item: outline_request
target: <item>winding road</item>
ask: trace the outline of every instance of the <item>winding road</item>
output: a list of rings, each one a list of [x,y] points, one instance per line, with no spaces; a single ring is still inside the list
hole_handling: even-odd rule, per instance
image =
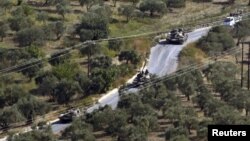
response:
[[[154,74],[158,76],[158,77],[162,77],[176,71],[178,64],[178,56],[181,50],[188,44],[192,42],[196,41],[207,34],[210,28],[211,27],[205,27],[207,28],[203,28],[197,29],[189,33],[188,34],[188,40],[182,45],[162,44],[158,44],[155,46],[151,48],[148,64],[147,63],[146,69],[148,69],[151,74]],[[118,88],[112,90],[103,96],[98,100],[98,103],[87,109],[87,112],[90,113],[96,109],[103,106],[108,105],[112,107],[112,109],[116,109],[119,99],[119,95]],[[57,122],[53,123],[52,124],[52,131],[55,133],[59,133],[71,124],[64,124]],[[127,83],[131,83],[133,81],[137,74],[127,81]],[[131,89],[128,91],[133,91],[134,93],[137,89]]]
[[[196,41],[203,36],[206,35],[210,27],[205,27],[207,28],[202,28],[195,30],[192,32],[188,33],[188,39],[186,43],[182,45],[162,44],[158,44],[154,47],[151,48],[149,60],[147,68],[151,74],[154,74],[158,76],[158,77],[162,77],[168,74],[175,72],[177,68],[178,64],[177,65],[178,57],[178,56],[181,50],[188,44],[192,42]]]
[[[203,28],[197,29],[189,33],[188,34],[188,39],[186,43],[182,45],[161,44],[157,44],[157,45],[151,48],[149,59],[148,63],[145,69],[148,69],[151,74],[154,74],[158,76],[158,77],[162,77],[176,71],[178,64],[178,56],[181,50],[189,43],[193,42],[197,40],[203,36],[206,35],[210,28],[211,27],[205,27],[207,28]],[[98,103],[87,109],[88,114],[89,113],[100,107],[107,105],[111,106],[114,110],[115,109],[119,100],[119,97],[118,88],[112,90],[103,96],[98,100]],[[52,130],[55,134],[59,133],[65,129],[67,127],[71,125],[69,124],[63,124],[59,122],[59,119],[56,120],[49,123],[51,123]],[[133,81],[137,74],[130,79],[129,79],[127,83],[131,83]],[[137,89],[131,89],[128,91],[133,91],[134,93]],[[0,139],[0,141],[6,141],[6,137],[5,139]],[[32,129],[27,128],[27,131],[30,131]]]

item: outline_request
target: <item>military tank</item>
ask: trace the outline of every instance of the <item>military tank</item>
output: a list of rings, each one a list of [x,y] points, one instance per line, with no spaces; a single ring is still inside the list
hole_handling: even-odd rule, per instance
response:
[[[150,83],[151,74],[147,71],[149,70],[144,70],[146,71],[140,71],[136,76],[132,83],[129,83],[124,85],[119,88],[119,90],[118,90],[120,95],[122,95],[124,91],[134,88],[137,88],[143,85],[148,83],[149,81]]]
[[[179,28],[178,29],[174,29],[168,33],[166,41],[168,42],[166,43],[182,44],[187,41],[188,37],[188,35],[183,29]]]
[[[58,117],[60,121],[60,122],[65,123],[72,122],[74,118],[79,117],[81,115],[81,111],[78,109],[73,109],[69,110],[65,113],[64,114],[60,114],[60,116]]]

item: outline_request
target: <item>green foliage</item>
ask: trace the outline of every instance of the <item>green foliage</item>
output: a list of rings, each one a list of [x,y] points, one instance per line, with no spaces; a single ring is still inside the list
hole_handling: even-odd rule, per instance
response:
[[[93,6],[99,3],[99,0],[79,0],[80,5],[82,6],[86,5],[87,10],[88,10]]]
[[[56,4],[56,0],[43,0],[45,1],[43,5],[52,5]]]
[[[22,114],[28,121],[32,121],[33,120],[35,116],[39,115],[43,115],[49,111],[50,110],[50,106],[44,102],[40,100],[39,100],[33,96],[27,96],[25,97],[24,97],[18,100],[18,101],[16,105],[16,106],[18,109]]]
[[[122,109],[123,108],[127,109],[133,106],[132,105],[132,104],[137,102],[140,101],[140,97],[138,95],[132,94],[128,94],[126,95],[122,95],[119,101],[117,107]]]
[[[47,128],[43,130],[33,130],[29,132],[25,133],[23,133],[16,135],[12,135],[8,137],[8,141],[46,141],[44,140],[49,141],[56,141],[56,137],[53,134],[51,129],[49,128]]]
[[[160,110],[164,105],[166,99],[169,99],[169,93],[167,91],[165,86],[161,84],[156,84],[155,86],[148,90],[143,91],[142,102],[145,103],[149,104],[156,110]]]
[[[250,35],[250,26],[249,22],[250,22],[249,20],[243,20],[245,21],[241,21],[237,23],[236,24],[234,30],[233,28],[234,38],[235,36],[238,40],[237,39],[237,44],[238,44],[242,41],[248,36]]]
[[[58,102],[59,104],[63,104],[67,103],[77,94],[82,92],[82,91],[78,83],[74,81],[71,81],[64,79],[62,80],[58,83],[56,84],[55,88],[54,88],[52,93],[54,100]]]
[[[197,43],[193,43],[191,44],[190,44],[186,47],[182,49],[179,55],[179,64],[177,65],[181,66],[185,66],[196,63],[198,62],[199,64],[203,57],[206,57],[205,53],[199,48],[198,49]]]
[[[79,71],[79,67],[78,64],[70,62],[65,62],[65,63],[57,65],[58,66],[53,67],[52,72],[58,79],[62,79],[73,80],[73,79]]]
[[[22,13],[26,16],[32,15],[34,12],[34,10],[31,6],[25,4],[21,5],[20,9],[21,8],[23,10],[20,10],[24,12]]]
[[[190,141],[188,137],[184,135],[179,135],[181,136],[176,136],[169,141]]]
[[[31,59],[32,57],[31,52],[30,54],[27,50],[23,49],[0,49],[0,56],[1,54],[0,60],[1,64],[0,62],[0,68],[2,68],[2,69],[7,67],[12,66],[23,63],[23,61]]]
[[[118,10],[119,14],[124,15],[126,17],[126,21],[129,22],[129,20],[133,17],[135,8],[133,7],[135,6],[129,5],[123,5],[119,7]]]
[[[7,33],[6,33],[9,29],[8,23],[7,25],[5,22],[1,22],[0,20],[0,36],[1,40],[0,41],[3,41],[3,38],[6,37]]]
[[[207,106],[206,103],[207,105],[208,101],[212,99],[211,92],[210,94],[208,90],[204,91],[199,90],[201,91],[200,92],[193,100],[194,102],[198,104],[198,106],[202,109],[200,110],[204,110],[205,106]],[[203,88],[208,89],[206,87]]]
[[[159,125],[157,121],[157,119],[158,121],[157,116],[154,116],[150,115],[148,116],[139,116],[134,119],[133,122],[135,125],[135,126],[142,127],[140,128],[145,129],[146,132],[150,132],[153,131],[159,127]]]
[[[188,132],[187,129],[180,126],[181,127],[171,127],[167,128],[166,132],[165,133],[166,140],[173,139],[177,138],[179,136],[183,136],[187,137],[188,136]]]
[[[9,20],[9,24],[11,25],[9,25],[11,29],[11,30],[16,31],[18,31],[32,26],[33,24],[33,23],[29,17],[25,17],[17,15],[18,16],[11,17]]]
[[[218,61],[220,62],[216,62],[208,67],[208,68],[204,70],[204,73],[208,79],[208,80],[212,81],[212,82],[215,86],[225,81],[226,80],[231,80],[235,78],[236,74],[238,71],[236,65],[230,62],[226,62]]]
[[[90,79],[85,75],[84,74],[80,74],[76,76],[76,80],[79,84],[79,86],[80,86],[82,90],[84,95],[89,95],[91,91],[91,83],[92,83]]]
[[[59,81],[58,78],[55,77],[52,73],[44,72],[42,73],[40,73],[35,79],[35,81],[38,86],[38,90],[40,94],[44,95],[49,96],[51,100],[52,100],[56,99],[53,96],[53,90],[56,86]]]
[[[48,13],[46,12],[40,12],[38,13],[37,14],[37,19],[38,21],[42,21],[43,23],[47,23],[46,22],[48,19]]]
[[[166,5],[160,0],[144,0],[140,3],[139,8],[142,12],[146,12],[148,11],[150,12],[150,16],[153,16],[155,12],[159,13],[163,13],[165,10],[166,9]]]
[[[76,29],[76,33],[80,36],[80,40],[83,42],[87,40],[97,40],[102,38],[106,38],[107,37],[109,32],[108,27],[108,21],[105,16],[100,15],[96,13],[90,12],[86,13],[85,13],[82,19],[81,23]]]
[[[59,21],[55,23],[54,24],[54,29],[53,31],[56,35],[58,41],[61,37],[62,37],[65,30],[64,23]]]
[[[70,0],[55,0],[55,3],[58,4],[62,5],[63,6],[69,6],[70,4]]]
[[[132,64],[134,64],[135,65],[139,63],[140,59],[140,58],[136,51],[132,50],[130,51],[121,51],[118,57],[119,61],[124,61],[125,60],[128,65],[129,60]]]
[[[95,93],[105,92],[110,88],[112,83],[115,79],[117,75],[117,71],[116,68],[112,67],[110,67],[106,69],[94,69],[91,74],[91,78],[92,82],[91,87],[92,92]]]
[[[106,132],[110,134],[115,135],[120,134],[118,133],[122,132],[122,129],[121,128],[127,125],[128,116],[127,113],[122,110],[116,110],[113,115],[109,120],[109,124],[107,128],[106,127]]]
[[[54,39],[59,40],[63,35],[65,31],[65,27],[63,22],[59,21],[50,23],[49,24],[44,26],[43,29],[46,35],[46,39],[51,40],[53,39],[54,41]]]
[[[198,43],[198,45],[202,50],[208,54],[208,55],[213,56],[217,55],[235,46],[235,44],[233,38],[229,32],[226,27],[221,26],[219,27],[215,27],[212,29],[211,30],[206,37],[201,38]]]
[[[122,132],[118,135],[118,140],[121,141],[143,141],[147,140],[147,133],[144,128],[137,126],[130,125],[126,126],[122,128]]]
[[[36,77],[36,75],[38,72],[42,67],[43,66],[42,63],[37,63],[39,64],[33,63],[32,62],[35,60],[29,60],[31,63],[28,63],[28,65],[25,65],[21,67],[18,67],[21,69],[21,73],[26,76],[29,77],[30,81],[35,75]]]
[[[89,12],[98,14],[99,15],[106,19],[109,23],[110,19],[111,21],[112,11],[109,5],[103,5],[105,4],[101,5],[96,5],[92,7],[91,8],[89,11]]]
[[[92,56],[96,54],[100,51],[100,45],[98,44],[90,44],[87,46],[82,46],[84,47],[80,48],[80,52],[83,56],[87,55],[85,56]]]
[[[93,134],[93,130],[92,126],[86,123],[80,119],[76,119],[78,120],[73,121],[72,125],[70,127],[66,128],[64,132],[62,133],[62,137],[66,139],[70,139],[72,141],[77,141],[81,140],[88,141],[95,141],[95,136]]]
[[[0,89],[0,104],[1,102],[0,107],[3,108],[5,106],[11,106],[16,103],[17,103],[18,100],[23,97],[27,95],[22,88],[17,85],[11,85],[9,86],[8,86],[4,88]]]
[[[239,119],[239,115],[234,115],[236,114],[232,111],[235,111],[235,109],[229,106],[221,106],[223,107],[218,107],[218,108],[217,112],[213,113],[212,118],[213,116],[214,121],[216,122],[215,124],[229,125],[236,124],[238,123]]]
[[[208,99],[205,105],[204,111],[205,115],[210,116],[212,116],[216,111],[217,113],[218,107],[224,106],[223,105],[223,103],[219,101],[212,99]]]
[[[197,135],[199,139],[203,139],[207,138],[208,131],[207,127],[208,125],[212,125],[213,123],[211,119],[204,119],[203,121],[199,122],[198,126],[197,127]]]
[[[40,28],[36,27],[32,27],[30,28],[26,28],[22,30],[20,30],[17,34],[16,40],[18,41],[19,45],[19,46],[23,46],[38,45],[43,45],[45,40],[45,35],[44,31]]]
[[[92,68],[106,68],[111,67],[112,63],[112,58],[111,58],[107,56],[100,56],[95,58],[94,58],[90,60],[91,69]]]
[[[120,51],[121,50],[121,46],[125,43],[122,42],[124,41],[120,39],[112,39],[114,40],[109,40],[108,43],[108,48],[115,51]]]
[[[186,0],[164,0],[166,3],[167,7],[176,8],[181,8],[186,6]]]
[[[12,16],[13,17],[9,18],[10,28],[15,31],[17,31],[21,30],[25,28],[30,28],[33,23],[30,18],[29,15],[30,15],[34,12],[32,10],[29,6],[25,5],[21,5],[23,6],[16,7],[18,8],[11,12]]]
[[[65,51],[58,52],[51,55],[51,59],[49,59],[49,63],[54,66],[61,64],[69,60],[71,56],[71,55],[68,50],[63,50]]]
[[[127,0],[133,3],[133,5],[137,4],[140,0]]]
[[[68,9],[67,5],[58,4],[57,3],[56,8],[57,13],[63,17],[64,20],[65,18],[65,14],[68,13],[69,9]]]
[[[24,49],[29,53],[32,58],[40,58],[44,57],[44,52],[43,54],[42,50],[35,46],[30,46]]]
[[[129,113],[131,116],[132,120],[137,117],[149,115],[153,116],[157,114],[156,113],[151,106],[147,104],[143,104],[139,102],[135,103],[132,103],[131,107],[128,109]]]
[[[11,1],[7,0],[1,0],[0,3],[0,7],[4,9],[5,11],[9,9],[11,9],[11,8],[13,5]]]
[[[9,128],[7,127],[11,126],[12,123],[15,123],[20,122],[25,120],[25,119],[22,115],[18,110],[17,108],[13,107],[7,107],[5,108],[0,110],[0,127],[4,129]]]
[[[197,70],[193,71],[188,73],[186,73],[180,77],[177,78],[178,87],[183,94],[186,95],[188,100],[190,100],[190,95],[195,94],[195,91],[196,93],[198,87],[203,83],[203,80],[201,72]]]
[[[80,48],[80,52],[83,56],[87,56],[88,66],[88,76],[90,76],[91,70],[90,66],[91,64],[90,65],[91,58],[92,56],[99,53],[100,51],[100,45],[98,44],[92,43],[86,46],[82,46],[84,47]]]
[[[106,106],[104,107],[103,107],[98,110],[96,110],[91,113],[86,115],[87,119],[86,120],[87,122],[92,124],[94,129],[97,130],[106,129],[104,128],[110,124],[110,121],[113,117],[114,111],[110,108],[112,107]]]

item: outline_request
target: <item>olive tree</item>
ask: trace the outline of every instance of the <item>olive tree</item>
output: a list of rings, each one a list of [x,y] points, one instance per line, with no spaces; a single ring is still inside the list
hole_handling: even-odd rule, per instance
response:
[[[95,141],[95,136],[93,134],[93,127],[89,124],[86,123],[80,119],[76,119],[78,120],[73,121],[73,123],[63,131],[62,136],[65,139],[70,139],[72,141],[84,140],[85,141]]]
[[[123,5],[119,7],[118,11],[120,14],[125,16],[126,18],[126,22],[130,22],[128,21],[133,17],[134,11],[134,9],[135,11],[134,6],[130,5]]]
[[[142,12],[150,11],[148,12],[150,12],[150,16],[152,17],[156,11],[158,13],[163,13],[165,10],[166,9],[166,5],[160,0],[144,0],[140,3],[139,8]]]
[[[29,28],[26,28],[18,32],[17,35],[16,39],[18,42],[20,46],[29,46],[33,44],[37,45],[41,45],[44,44],[45,36],[45,34],[43,30],[37,27],[33,27]]]
[[[4,129],[6,129],[13,123],[15,123],[20,122],[25,120],[25,119],[21,113],[20,113],[16,107],[7,107],[9,108],[5,108],[1,110],[0,111],[0,127]]]
[[[7,32],[9,29],[9,28],[8,24],[4,23],[5,22],[0,22],[0,36],[1,40],[0,41],[3,41],[3,38],[7,36]]]
[[[80,24],[76,29],[76,33],[80,36],[80,40],[83,42],[87,40],[97,40],[102,38],[106,38],[107,37],[109,32],[108,27],[108,21],[106,17],[93,12],[89,12],[85,14],[84,15]]]

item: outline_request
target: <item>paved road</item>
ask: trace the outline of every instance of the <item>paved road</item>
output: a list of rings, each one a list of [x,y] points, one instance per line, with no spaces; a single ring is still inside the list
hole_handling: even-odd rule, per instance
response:
[[[177,69],[177,64],[178,56],[179,52],[184,48],[186,44],[193,42],[197,40],[203,36],[208,32],[209,28],[201,28],[189,33],[188,41],[185,44],[181,45],[175,45],[159,44],[151,48],[151,50],[148,64],[145,69],[148,69],[150,73],[158,75],[160,77],[172,73]],[[106,94],[97,101],[99,102],[88,109],[87,108],[87,112],[91,112],[94,110],[106,105],[110,105],[113,109],[116,108],[117,104],[119,100],[119,96],[118,89],[116,88]],[[67,127],[71,125],[69,124],[63,124],[59,122],[58,121],[52,122],[52,131],[57,134],[64,130]],[[135,74],[127,83],[131,83],[136,76]],[[135,89],[131,89],[128,91],[134,92],[138,91]],[[1,138],[0,141],[2,141]]]
[[[151,50],[148,64],[146,67],[149,71],[150,73],[155,74],[160,77],[161,77],[174,72],[177,68],[177,66],[178,56],[180,52],[187,44],[195,41],[207,34],[207,33],[210,28],[208,26],[207,28],[203,28],[195,30],[192,32],[188,33],[188,39],[186,43],[182,45],[159,44],[151,48]],[[106,94],[97,101],[99,102],[88,109],[87,110],[88,114],[89,113],[98,108],[103,106],[108,105],[115,109],[119,100],[119,96],[118,89],[116,88]],[[52,129],[54,133],[58,133],[63,130],[71,124],[67,124],[55,123],[53,124],[52,125]],[[127,83],[131,83],[136,76],[135,74]],[[128,91],[134,92],[138,91],[135,89],[131,89]]]
[[[208,26],[207,28],[203,28],[195,30],[192,32],[188,33],[188,39],[186,43],[182,45],[168,45],[163,43],[161,44],[156,45],[155,47],[151,48],[151,50],[149,58],[149,62],[147,67],[150,73],[155,74],[160,77],[161,77],[174,72],[177,68],[177,66],[178,56],[181,50],[189,43],[193,42],[197,40],[206,34],[210,28]]]
[[[185,44],[181,45],[175,45],[159,44],[152,48],[150,53],[149,62],[146,68],[148,69],[150,73],[158,75],[160,77],[166,75],[175,71],[177,67],[177,61],[179,53],[186,44],[193,42],[197,40],[203,36],[207,34],[207,33],[210,28],[201,28],[189,33],[187,42]],[[98,104],[95,105],[87,110],[87,112],[91,112],[95,109],[96,109],[100,106],[110,105],[113,109],[116,108],[119,98],[118,89],[115,89],[111,91],[106,95],[99,99]],[[133,78],[128,81],[130,82],[136,77],[134,76]],[[131,89],[130,91],[136,91],[135,89]]]

